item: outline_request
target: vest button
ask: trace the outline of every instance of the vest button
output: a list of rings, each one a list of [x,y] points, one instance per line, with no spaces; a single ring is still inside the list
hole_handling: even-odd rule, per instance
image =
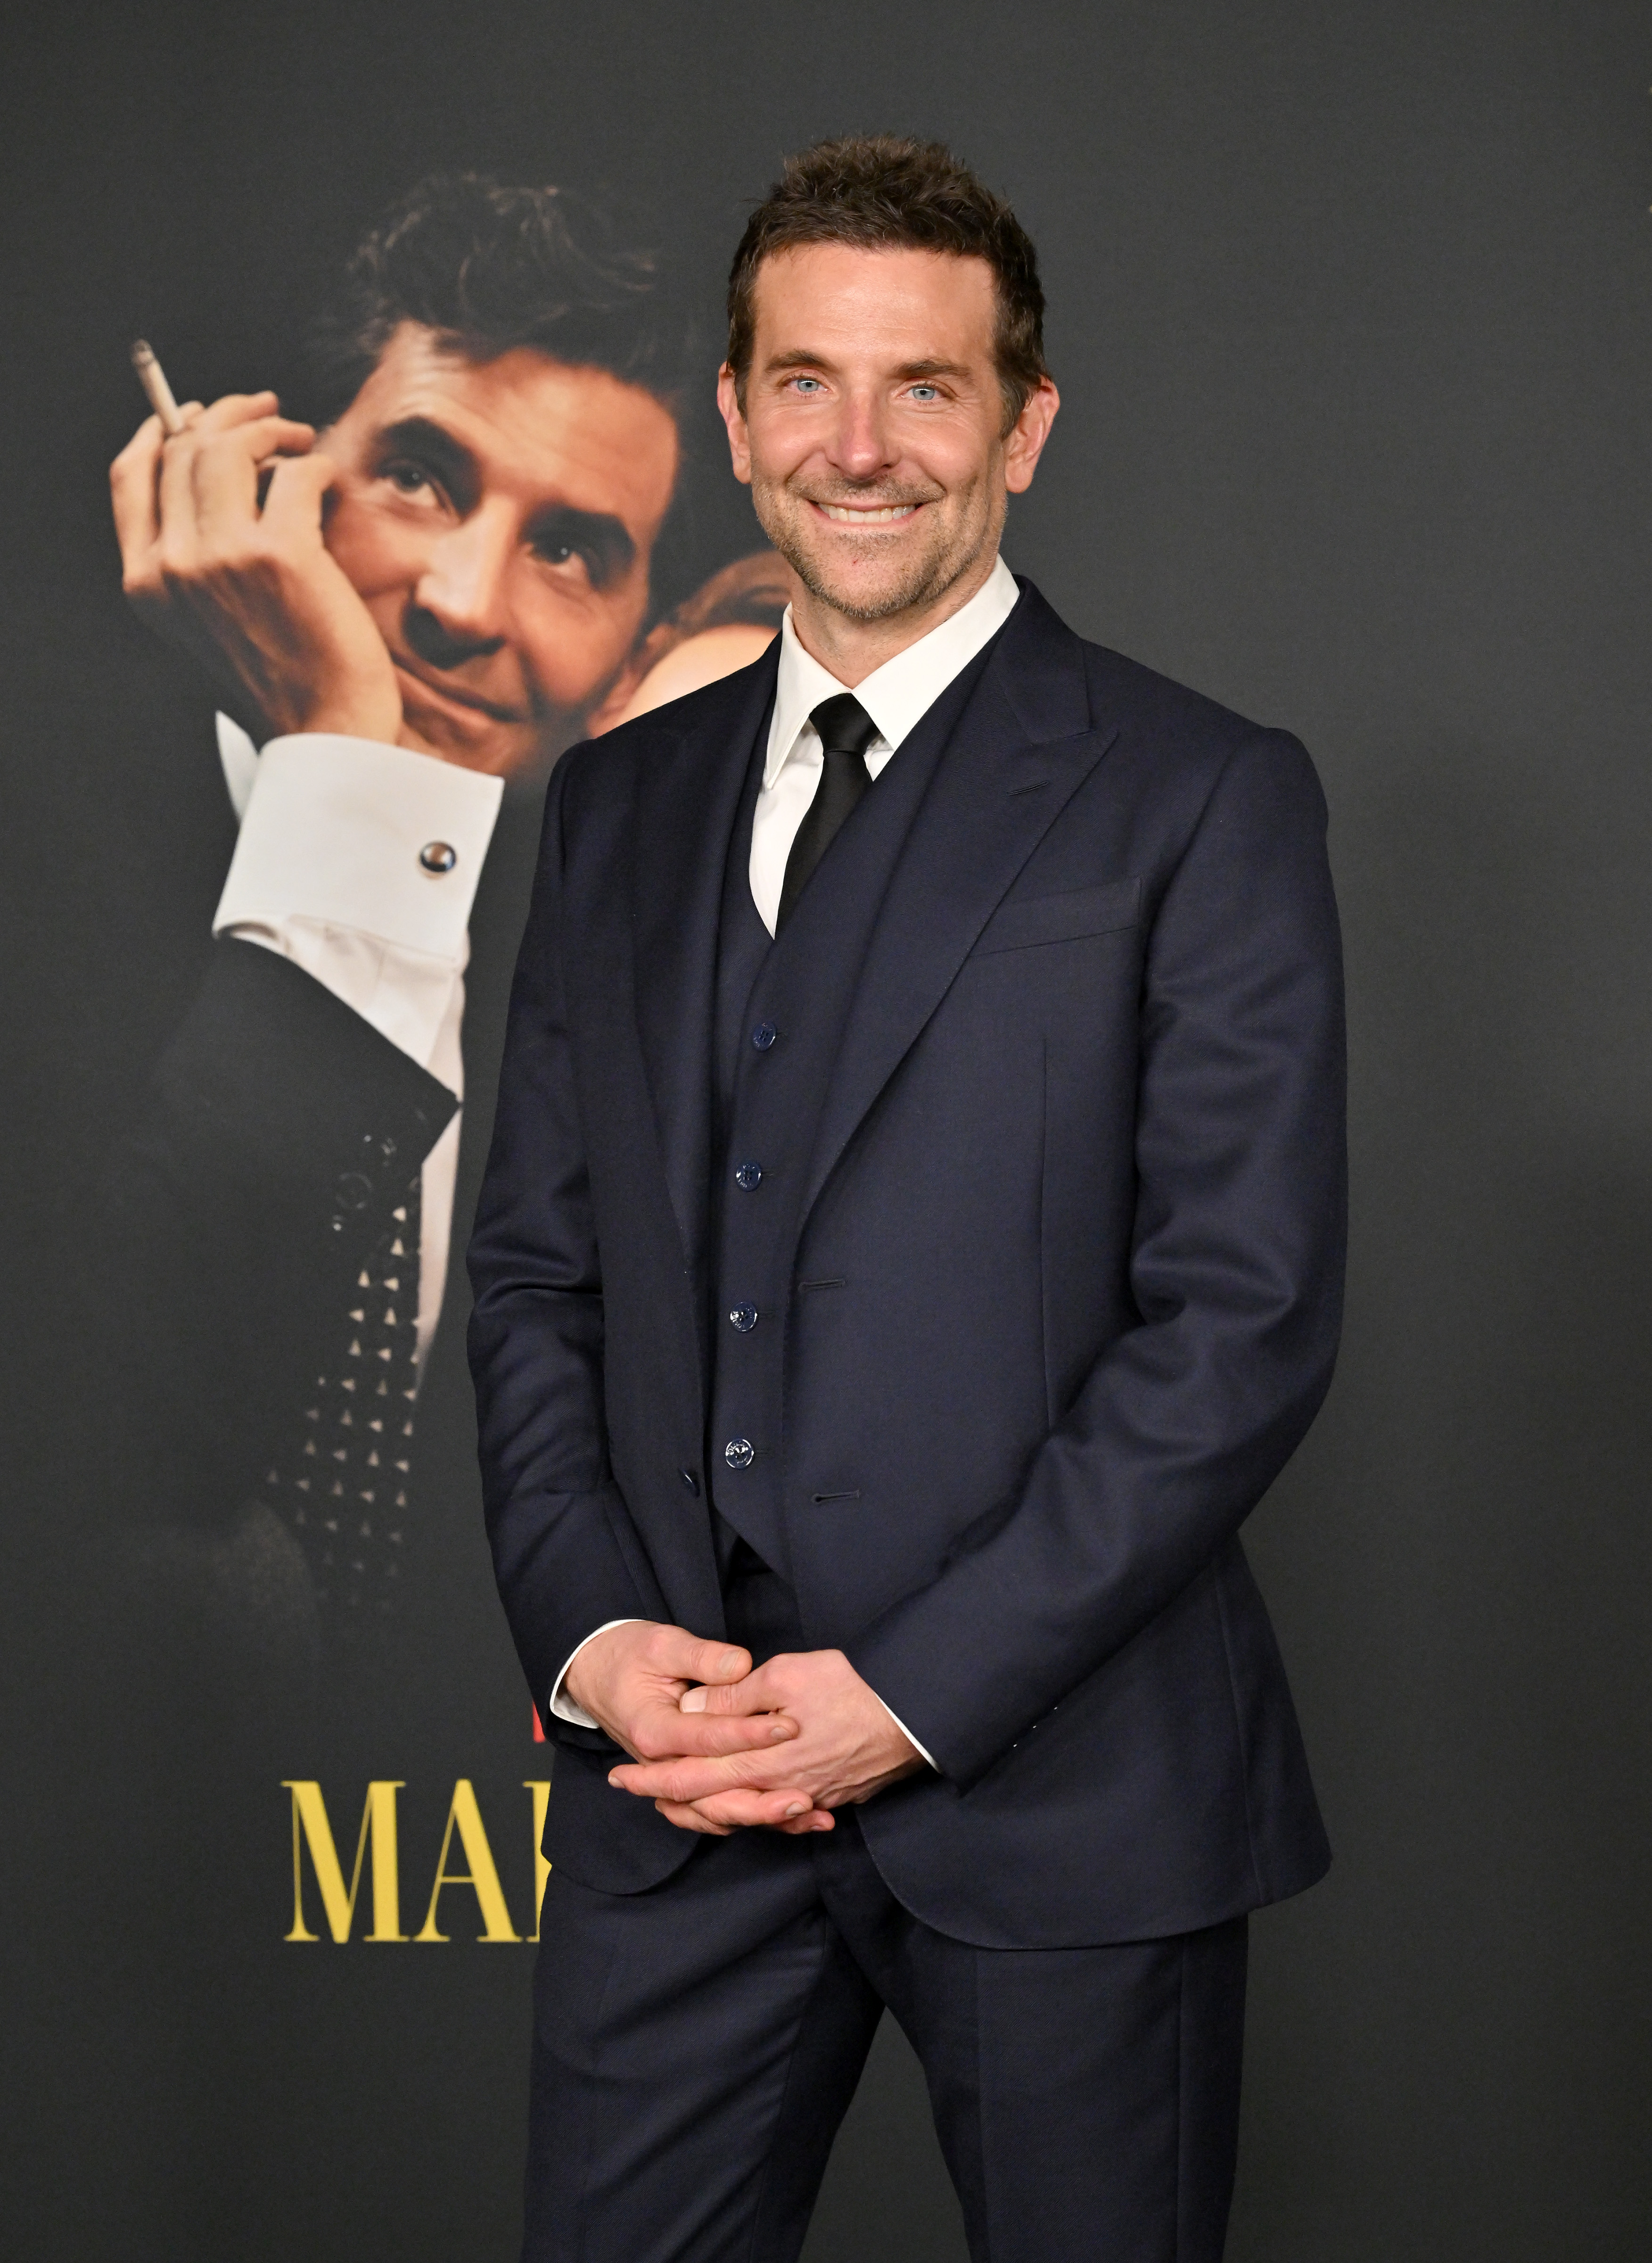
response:
[[[754,1459],[754,1450],[750,1441],[743,1437],[730,1439],[724,1450],[725,1462],[732,1469],[744,1469],[749,1467]]]
[[[778,1033],[772,1023],[761,1022],[754,1029],[752,1035],[752,1041],[755,1048],[764,1052],[775,1045]]]
[[[738,1185],[746,1190],[753,1190],[760,1184],[762,1175],[761,1166],[753,1160],[740,1163],[734,1174]]]
[[[696,1472],[691,1469],[685,1466],[680,1470],[679,1473],[687,1488],[691,1494],[697,1496],[699,1493],[699,1483]]]
[[[740,1304],[731,1309],[728,1316],[731,1323],[737,1331],[743,1334],[751,1332],[757,1324],[759,1316],[757,1307],[749,1304]]]

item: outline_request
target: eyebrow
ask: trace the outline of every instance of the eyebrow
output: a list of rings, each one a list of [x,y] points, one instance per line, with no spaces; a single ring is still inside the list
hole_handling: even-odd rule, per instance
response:
[[[966,366],[937,358],[923,358],[899,365],[890,373],[898,380],[918,380],[942,375],[966,380],[972,374]],[[832,368],[831,358],[803,349],[796,349],[770,357],[765,364],[765,373],[803,368]]]

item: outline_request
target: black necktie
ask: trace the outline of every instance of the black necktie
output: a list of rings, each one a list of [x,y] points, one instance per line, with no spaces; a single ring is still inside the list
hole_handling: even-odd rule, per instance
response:
[[[877,734],[877,727],[852,694],[844,693],[826,700],[810,716],[821,739],[824,757],[822,773],[814,797],[798,828],[787,862],[776,919],[776,934],[784,927],[802,892],[838,831],[872,783],[865,761],[866,749]]]

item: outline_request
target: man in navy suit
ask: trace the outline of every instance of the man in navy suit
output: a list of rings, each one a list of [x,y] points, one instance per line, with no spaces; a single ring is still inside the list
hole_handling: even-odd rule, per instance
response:
[[[1234,2165],[1248,1911],[1310,1884],[1329,1859],[1280,1662],[1237,1532],[1313,1419],[1335,1357],[1345,1228],[1342,1006],[1322,794],[1302,748],[1073,635],[997,555],[1008,495],[1028,487],[1055,416],[1034,249],[1011,212],[938,146],[876,138],[820,145],[789,164],[736,254],[720,396],[737,471],[803,590],[761,661],[566,758],[553,779],[472,1262],[482,1461],[495,1567],[519,1653],[558,1746],[537,2009],[526,2256],[609,2263],[792,2259],[878,2017],[891,2008],[920,2055],[977,2263],[1208,2263],[1221,2253]]]

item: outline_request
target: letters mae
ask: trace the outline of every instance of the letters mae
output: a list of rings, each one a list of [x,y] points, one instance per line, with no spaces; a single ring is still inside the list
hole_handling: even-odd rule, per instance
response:
[[[444,1890],[464,1886],[473,1891],[482,1926],[481,1941],[537,1941],[539,1909],[550,1866],[539,1851],[550,1789],[549,1780],[523,1782],[531,1797],[534,1929],[523,1934],[515,1928],[473,1784],[461,1778],[454,1785],[423,1924],[410,1936],[401,1927],[397,1799],[403,1780],[372,1781],[368,1785],[348,1886],[320,1784],[312,1780],[283,1780],[292,1801],[293,1921],[285,1941],[314,1943],[321,1937],[307,1924],[305,1900],[306,1852],[331,1940],[337,1944],[350,1941],[365,1865],[371,1865],[372,1926],[361,1937],[370,1942],[442,1942],[451,1937],[438,1929],[438,1913]],[[448,1868],[456,1836],[465,1869]]]

